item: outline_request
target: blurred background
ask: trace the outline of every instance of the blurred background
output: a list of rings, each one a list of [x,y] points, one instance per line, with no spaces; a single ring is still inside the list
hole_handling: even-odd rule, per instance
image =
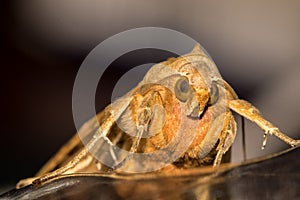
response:
[[[290,136],[300,139],[300,125],[298,121],[300,114],[299,102],[300,68],[299,60],[300,54],[300,2],[296,0],[285,0],[245,1],[229,0],[225,2],[217,1],[186,1],[172,0],[160,1],[156,0],[148,1],[133,0],[129,1],[105,0],[62,0],[58,1],[42,0],[12,1],[1,1],[1,85],[1,108],[0,169],[0,184],[4,186],[12,186],[20,179],[32,176],[76,131],[72,115],[72,87],[78,70],[86,55],[100,42],[113,35],[128,29],[147,26],[155,26],[169,28],[186,34],[200,42],[213,58],[225,80],[229,82],[241,98],[249,100],[261,110],[265,117]],[[262,138],[263,132],[254,125],[246,122],[247,156],[250,158],[265,155],[288,148],[284,143],[270,137],[266,149],[261,151]],[[121,73],[118,69],[135,59],[146,57],[147,63],[152,59],[158,61],[166,59],[169,54],[153,52],[140,53],[122,58],[111,73],[112,77]],[[106,86],[97,93],[97,110],[101,110],[110,100],[111,86],[116,83],[105,82]],[[234,161],[241,160],[240,128],[233,151]]]

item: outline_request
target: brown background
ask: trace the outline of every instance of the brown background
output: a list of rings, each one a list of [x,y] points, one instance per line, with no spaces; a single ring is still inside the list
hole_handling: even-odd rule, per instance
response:
[[[170,28],[185,33],[200,42],[212,56],[224,78],[235,88],[240,97],[250,100],[261,109],[265,116],[291,136],[300,138],[299,111],[298,103],[300,99],[299,86],[300,67],[299,63],[300,49],[300,2],[296,0],[237,1],[231,0],[225,2],[219,1],[140,1],[90,0],[86,1],[72,0],[62,0],[58,1],[44,0],[38,1],[29,0],[25,1],[1,1],[1,90],[1,121],[0,156],[1,160],[0,171],[0,184],[14,184],[18,179],[32,176],[38,169],[76,130],[73,123],[71,101],[72,88],[77,71],[85,57],[95,46],[108,37],[127,29],[146,26],[156,26]],[[254,126],[247,123],[248,154],[249,158],[277,151],[288,147],[271,137],[265,151],[260,150],[262,132]],[[237,138],[234,155],[236,160],[240,159],[239,138]],[[109,102],[109,98],[100,100],[102,95],[98,93],[99,109]],[[106,97],[112,91],[105,91]],[[132,60],[135,56],[126,58]]]

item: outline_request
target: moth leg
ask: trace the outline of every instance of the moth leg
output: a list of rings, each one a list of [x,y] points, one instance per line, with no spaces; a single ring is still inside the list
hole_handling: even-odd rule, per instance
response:
[[[219,143],[217,147],[217,154],[214,161],[213,166],[219,166],[221,163],[223,155],[228,151],[234,141],[236,134],[236,123],[233,116],[231,112],[227,112],[223,129],[219,137]]]
[[[44,174],[51,172],[51,171],[62,163],[65,159],[70,151],[72,151],[76,146],[80,144],[80,139],[77,134],[71,138],[52,158],[41,168],[35,176],[30,178],[24,179],[21,180],[17,183],[16,188],[20,188],[30,184],[32,183],[32,181]]]
[[[81,141],[78,135],[76,133],[65,145],[61,147],[57,153],[40,169],[35,176],[40,176],[53,170],[54,169],[65,160],[66,156],[78,145],[81,144]]]
[[[66,160],[75,155],[69,153],[73,151],[82,148],[83,146],[79,137],[76,133],[66,144],[62,146],[56,154],[48,160],[36,174],[35,177],[33,177],[25,179],[20,180],[16,185],[16,188],[20,188],[30,184],[36,179],[41,176],[47,173],[48,173],[62,165],[63,165]],[[83,126],[80,130],[80,131],[84,131],[90,133],[92,132],[95,126],[95,122],[96,122],[98,116],[91,119],[83,125]]]
[[[235,100],[230,100],[229,105],[230,109],[250,120],[255,123],[265,132],[264,136],[264,140],[263,144],[262,149],[265,147],[268,135],[273,135],[283,141],[289,145],[293,147],[298,146],[300,146],[300,140],[296,140],[289,137],[285,134],[281,132],[278,128],[264,118],[261,114],[258,109],[248,102],[244,100],[237,99]]]
[[[136,121],[134,125],[135,127],[136,125],[136,134],[130,149],[129,150],[128,156],[119,163],[112,167],[113,169],[117,169],[122,167],[123,166],[131,159],[133,155],[137,150],[139,146],[142,137],[144,133],[149,132],[149,127],[151,120],[155,120],[155,111],[154,106],[158,104],[158,105],[162,105],[162,101],[159,92],[155,91],[154,91],[145,95],[140,105],[139,106],[136,110]]]
[[[83,148],[76,156],[65,165],[58,169],[52,172],[50,172],[46,174],[39,177],[32,182],[32,183],[36,185],[37,184],[41,184],[51,179],[63,174],[74,167],[87,155],[88,155],[88,150],[85,148]]]
[[[20,188],[30,184],[36,179],[45,174],[48,173],[61,166],[70,158],[74,157],[75,153],[76,152],[82,148],[83,148],[83,144],[81,142],[80,138],[77,133],[65,144],[63,145],[55,155],[48,160],[36,174],[35,177],[32,177],[20,180],[16,185],[16,188]],[[98,120],[100,120],[103,118],[104,112],[101,112],[94,117],[89,120],[85,123],[84,124],[79,131],[79,133],[82,132],[87,133],[84,135],[88,135],[94,132],[97,128]],[[69,153],[74,152],[73,155]],[[78,170],[76,168],[72,170]]]
[[[82,148],[82,150],[71,159],[67,164],[56,170],[52,172],[45,174],[33,181],[33,184],[39,184],[43,183],[60,175],[66,173],[73,168],[83,159],[89,154],[89,148],[93,148],[98,140],[106,135],[112,125],[114,121],[113,117],[111,116],[109,116],[100,127],[101,127],[105,128],[100,130],[102,130],[100,134],[100,131],[96,132],[99,134],[95,134],[98,136],[94,136],[91,140],[87,145],[86,148]]]
[[[134,152],[136,152],[136,151],[138,147],[142,136],[144,131],[144,127],[140,126],[142,127],[138,127],[137,136],[134,140],[132,145],[127,156],[121,161],[120,162],[115,164],[112,168],[114,170],[118,169],[125,165],[132,157]]]
[[[115,122],[121,115],[128,106],[129,103],[131,99],[127,98],[123,100],[116,101],[114,105],[114,109],[113,111],[112,106],[108,106],[103,112],[107,113],[106,117],[100,125],[99,129],[95,133],[92,138],[82,150],[77,154],[65,165],[58,169],[54,171],[41,176],[34,180],[32,183],[36,185],[37,184],[41,184],[60,175],[65,174],[67,174],[69,170],[70,171],[78,164],[88,155],[89,155],[89,151],[98,148],[97,143],[101,138],[108,140],[107,136],[112,126]]]

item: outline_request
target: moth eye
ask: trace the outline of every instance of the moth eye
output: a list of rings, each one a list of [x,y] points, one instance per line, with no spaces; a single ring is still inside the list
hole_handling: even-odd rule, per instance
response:
[[[217,101],[219,97],[219,91],[218,86],[214,83],[213,83],[210,90],[210,100],[209,104],[212,105],[214,105]]]
[[[188,100],[190,93],[191,90],[188,79],[186,77],[182,77],[176,82],[175,87],[175,92],[176,98],[182,102],[186,102]]]

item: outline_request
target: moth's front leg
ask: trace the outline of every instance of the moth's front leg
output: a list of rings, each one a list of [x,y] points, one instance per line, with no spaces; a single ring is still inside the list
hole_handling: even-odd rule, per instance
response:
[[[131,112],[125,114],[122,121],[121,120],[120,124],[124,129],[127,134],[130,134],[133,141],[128,153],[125,159],[111,167],[115,170],[120,169],[126,165],[128,165],[128,163],[131,159],[134,153],[138,151],[144,151],[147,145],[145,143],[140,147],[140,142],[143,137],[148,138],[153,135],[151,134],[156,135],[157,131],[162,128],[161,125],[163,125],[164,119],[164,113],[161,109],[162,104],[162,100],[159,92],[155,91],[147,93],[143,96],[139,94],[134,95],[133,100],[131,103],[132,105],[129,106]]]
[[[128,106],[129,102],[130,102],[131,98],[125,98],[124,100],[120,100],[115,102],[114,106],[115,110],[112,110],[112,106],[108,106],[103,112],[105,112],[106,113],[104,118],[102,122],[90,141],[86,144],[86,146],[81,149],[72,159],[63,166],[59,168],[54,171],[47,173],[39,177],[32,182],[32,183],[36,185],[41,184],[60,175],[74,172],[75,167],[79,164],[88,156],[90,151],[100,148],[101,147],[97,146],[100,139],[103,138],[107,140],[108,140],[106,137],[112,126]]]
[[[262,148],[264,148],[266,144],[268,134],[269,135],[273,135],[275,136],[289,145],[293,147],[298,146],[300,146],[300,140],[296,140],[289,137],[285,134],[281,132],[278,128],[264,118],[261,114],[258,109],[248,102],[244,100],[237,99],[235,100],[230,100],[229,105],[230,109],[250,120],[257,124],[259,127],[263,129],[265,133],[264,136],[264,140]]]
[[[219,143],[217,147],[217,154],[214,161],[213,166],[219,166],[221,163],[223,155],[228,151],[234,141],[236,134],[236,123],[234,118],[231,112],[229,110],[226,114],[226,116],[224,126],[222,131],[219,137]]]
[[[66,159],[70,158],[70,152],[77,148],[82,148],[81,140],[77,134],[75,134],[66,144],[62,146],[58,152],[51,158],[47,162],[36,174],[34,177],[32,177],[20,180],[16,185],[16,188],[20,188],[30,184],[36,179],[46,174],[51,172],[54,169],[59,167],[60,165],[61,167],[66,160]],[[89,123],[90,123],[90,121],[86,122]],[[94,119],[95,118],[91,119],[94,120]]]

